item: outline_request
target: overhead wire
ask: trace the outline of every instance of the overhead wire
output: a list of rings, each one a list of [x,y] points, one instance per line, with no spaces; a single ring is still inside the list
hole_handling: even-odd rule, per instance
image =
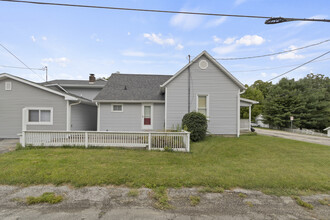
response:
[[[0,67],[9,68],[24,69],[29,69],[29,68],[24,67],[10,66],[4,65],[0,65]],[[36,70],[44,70],[44,68],[31,68],[31,69]]]

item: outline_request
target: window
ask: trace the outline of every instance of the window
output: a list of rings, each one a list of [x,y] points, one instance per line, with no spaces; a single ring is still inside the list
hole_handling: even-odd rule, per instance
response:
[[[5,82],[5,90],[9,91],[12,90],[12,83],[10,82]]]
[[[206,95],[198,95],[197,98],[197,112],[199,112],[205,115],[206,116],[208,116],[208,96]]]
[[[28,124],[32,124],[39,125],[37,124],[52,125],[53,123],[53,109],[51,108],[28,108]]]
[[[112,107],[112,112],[123,112],[123,105],[121,104],[113,104]]]

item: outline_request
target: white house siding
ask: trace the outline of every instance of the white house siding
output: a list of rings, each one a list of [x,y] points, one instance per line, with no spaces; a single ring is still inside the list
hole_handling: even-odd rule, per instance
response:
[[[77,104],[79,105],[75,105],[71,106],[71,130],[73,131],[82,130],[86,131],[90,130],[91,131],[96,130],[97,122],[97,108],[94,104],[94,106],[83,104]]]
[[[17,134],[22,132],[22,109],[26,107],[53,107],[53,125],[28,125],[27,128],[29,130],[66,130],[66,102],[63,97],[53,94],[11,79],[4,79],[0,81],[0,138],[18,138]],[[9,80],[12,84],[12,91],[5,91],[5,82],[9,82]]]
[[[191,79],[190,82],[190,111],[197,111],[196,106],[196,98],[197,94],[209,95],[209,114],[208,131],[214,134],[237,134],[237,121],[238,93],[239,87],[226,75],[209,60],[204,55],[190,66]],[[167,129],[170,129],[181,123],[183,117],[188,111],[188,69],[183,72],[167,85],[167,121],[166,125]],[[204,70],[199,68],[199,61],[203,59],[208,61],[208,68]]]
[[[110,103],[100,103],[100,131],[142,131],[142,103],[123,103],[123,112],[112,112],[112,108]],[[153,103],[153,108],[154,106],[153,113],[153,130],[160,130],[164,129],[164,104]]]
[[[64,87],[64,89],[70,93],[80,96],[81,96],[88,99],[93,100],[96,95],[100,92],[102,88],[70,88]]]

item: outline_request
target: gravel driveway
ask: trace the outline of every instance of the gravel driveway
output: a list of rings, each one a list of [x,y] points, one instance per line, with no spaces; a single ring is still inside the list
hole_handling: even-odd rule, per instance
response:
[[[255,130],[258,134],[263,135],[278,137],[295,140],[324,145],[326,145],[330,146],[330,138],[326,137],[315,136],[309,135],[300,134],[292,133],[284,131],[275,130],[265,129],[261,129],[255,128]]]
[[[19,139],[0,139],[0,154],[15,150],[17,142],[18,143],[19,143]]]

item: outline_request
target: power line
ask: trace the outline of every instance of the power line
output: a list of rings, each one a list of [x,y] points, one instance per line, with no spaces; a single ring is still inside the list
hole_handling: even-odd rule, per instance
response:
[[[0,67],[9,68],[24,69],[28,69],[30,68],[22,67],[10,66],[4,65],[0,65]],[[44,71],[44,67],[42,68],[32,68],[30,69],[36,70],[40,70]]]
[[[229,71],[232,73],[237,72],[235,73],[242,72],[254,72],[266,70],[281,69],[281,68],[290,67],[296,66],[299,64],[295,64],[293,65],[277,66],[278,67],[264,68],[257,69],[247,70],[239,70]],[[330,58],[324,58],[326,59],[318,60],[311,62],[312,63],[316,62],[320,62],[328,60],[330,60]]]
[[[302,64],[290,70],[285,72],[285,73],[279,75],[267,81],[268,82],[269,82],[288,73],[289,73],[309,63],[310,63],[319,58],[325,56],[325,55],[330,53],[330,51],[327,52],[317,57]]]
[[[163,10],[154,9],[132,8],[116,7],[102,6],[90,5],[72,4],[60,3],[40,2],[32,1],[10,0],[0,0],[0,1],[9,2],[21,3],[32,4],[45,5],[60,6],[71,7],[90,8],[99,9],[116,10],[133,11],[148,12],[159,13],[180,14],[198,15],[209,16],[215,16],[236,17],[250,18],[267,19],[274,19],[274,17],[264,16],[245,15],[231,14],[210,13],[202,12],[181,11]],[[324,19],[316,19],[296,18],[280,18],[285,19],[288,21],[313,21],[330,22],[330,20]]]
[[[253,56],[244,57],[230,58],[213,58],[216,60],[236,60],[249,59],[265,57],[281,54],[287,53],[303,49],[319,45],[330,41],[330,39],[329,39],[316,43],[312,44],[302,47],[289,50],[279,52],[268,54]]]
[[[31,71],[35,74],[39,76],[42,80],[44,80],[43,77],[42,77],[33,70],[28,66],[14,54],[8,49],[0,43],[0,47],[1,46],[9,53],[13,56],[20,62],[25,66]]]

